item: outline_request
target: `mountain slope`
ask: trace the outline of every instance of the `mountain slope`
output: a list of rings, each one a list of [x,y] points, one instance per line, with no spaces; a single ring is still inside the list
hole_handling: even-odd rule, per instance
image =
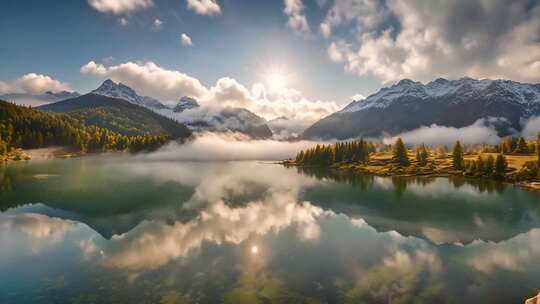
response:
[[[353,102],[342,110],[320,120],[307,129],[302,136],[306,138],[334,138],[341,139],[365,136],[379,136],[386,132],[393,135],[422,126],[428,126],[433,124],[456,127],[462,127],[470,125],[482,118],[498,118],[496,128],[500,135],[506,135],[514,130],[520,130],[522,121],[533,116],[540,115],[540,84],[527,84],[504,80],[477,80],[469,78],[464,78],[457,80],[448,80],[440,78],[425,85],[421,83],[405,79],[390,87],[384,88],[363,100]]]
[[[158,109],[167,109],[168,107],[163,104],[159,101],[151,97],[138,95],[133,89],[121,83],[116,83],[109,79],[105,80],[101,86],[91,92],[91,93],[95,94],[109,97],[113,98],[122,99],[134,104],[148,108],[153,110]]]
[[[168,141],[168,136],[159,136],[149,135],[128,137],[113,131],[94,125],[88,125],[66,114],[41,112],[29,107],[21,106],[0,100],[0,160],[7,156],[17,148],[30,149],[54,146],[62,146],[82,152],[124,151],[128,150],[132,152],[147,151],[153,151]]]
[[[75,118],[88,124],[95,125],[112,130],[121,134],[130,136],[146,134],[159,135],[167,135],[173,138],[184,138],[190,136],[191,132],[184,125],[173,120],[160,115],[144,107],[133,104],[127,101],[90,93],[79,97],[59,102],[38,107],[39,110],[53,112],[66,113]]]

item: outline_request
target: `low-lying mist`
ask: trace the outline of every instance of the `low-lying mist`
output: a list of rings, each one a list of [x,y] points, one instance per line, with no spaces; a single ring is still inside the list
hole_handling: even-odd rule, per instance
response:
[[[480,119],[471,125],[459,128],[453,127],[441,126],[434,124],[430,126],[423,126],[413,130],[404,132],[399,135],[405,143],[414,145],[425,144],[431,146],[442,145],[451,146],[458,140],[465,144],[494,144],[499,143],[500,139],[494,126],[487,124],[484,119]],[[391,137],[385,137],[383,141],[386,144],[393,144],[398,136]]]
[[[318,143],[313,141],[297,141],[259,140],[251,139],[244,135],[237,133],[214,133],[209,132],[197,134],[194,139],[183,144],[175,143],[171,143],[153,153],[137,156],[148,160],[171,161],[206,161],[229,160],[265,160],[270,161],[281,160],[293,157],[301,150],[310,147]]]

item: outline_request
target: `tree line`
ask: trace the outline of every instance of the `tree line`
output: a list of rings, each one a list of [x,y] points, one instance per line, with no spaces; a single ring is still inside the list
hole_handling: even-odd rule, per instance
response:
[[[465,150],[459,140],[454,144],[451,154],[451,169],[468,175],[501,179],[505,178],[505,174],[508,170],[507,155],[529,155],[536,152],[537,160],[526,162],[514,178],[521,180],[530,180],[540,176],[540,133],[538,140],[528,142],[523,138],[504,138],[499,144],[483,147],[481,151],[490,154],[484,157],[480,152],[476,160],[465,160]],[[299,152],[295,158],[295,163],[302,166],[309,166],[328,167],[335,164],[355,162],[365,164],[370,164],[370,154],[376,152],[376,146],[371,142],[361,139],[356,141],[340,142],[334,144],[320,145]],[[430,149],[423,144],[416,147],[415,160],[409,155],[409,151],[401,138],[397,138],[391,149],[392,156],[391,163],[398,167],[409,167],[413,162],[416,167],[434,166],[434,160],[431,156]],[[437,153],[434,157],[444,158],[448,156],[446,150],[439,147]],[[383,146],[384,150],[389,146]]]
[[[313,166],[329,166],[335,163],[348,162],[352,162],[369,163],[369,154],[375,151],[374,145],[370,142],[361,139],[359,140],[344,142],[340,142],[333,144],[321,145],[319,144],[312,148],[300,151],[295,158],[297,164]]]
[[[134,152],[155,150],[169,140],[168,136],[158,136],[146,134],[137,136],[125,136],[107,129],[98,127],[94,125],[87,125],[75,119],[64,114],[46,113],[34,110],[28,107],[20,106],[0,100],[0,157],[6,157],[9,153],[18,148],[29,149],[53,146],[61,146],[73,148],[81,152],[127,151]]]

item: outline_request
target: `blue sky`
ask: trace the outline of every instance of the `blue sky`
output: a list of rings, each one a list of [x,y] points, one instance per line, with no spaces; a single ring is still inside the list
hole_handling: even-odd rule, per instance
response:
[[[115,64],[130,61],[149,60],[166,68],[181,71],[199,79],[205,86],[211,86],[221,77],[232,77],[247,85],[260,81],[262,71],[269,65],[286,66],[294,75],[294,87],[300,90],[309,98],[344,102],[352,94],[373,92],[380,86],[380,82],[372,77],[362,77],[344,71],[341,65],[333,63],[327,55],[326,46],[323,37],[299,35],[286,26],[287,18],[283,13],[283,3],[279,1],[220,1],[222,14],[212,17],[198,15],[187,9],[185,1],[174,0],[154,1],[155,5],[151,8],[122,15],[102,13],[94,9],[85,1],[35,1],[3,0],[0,9],[3,13],[0,22],[0,41],[7,41],[0,50],[2,61],[0,80],[8,81],[30,72],[47,75],[68,83],[77,91],[86,92],[96,87],[103,78],[80,74],[79,68],[91,60]],[[186,33],[192,38],[194,45],[190,47],[182,47],[180,40],[181,33]],[[156,18],[163,22],[159,30],[152,25]],[[126,18],[128,25],[120,25],[120,18]]]
[[[84,93],[96,88],[106,77],[129,85],[142,94],[173,102],[183,95],[190,95],[204,101],[245,107],[268,119],[284,116],[299,118],[307,124],[344,106],[354,94],[366,96],[403,78],[427,82],[439,77],[456,79],[466,76],[477,78],[502,78],[527,82],[540,82],[540,0],[455,0],[451,1],[395,0],[75,0],[2,0],[0,4],[0,40],[3,44],[0,48],[0,93],[38,93],[50,90],[72,89]],[[184,33],[192,39],[192,45],[183,45],[180,36]]]

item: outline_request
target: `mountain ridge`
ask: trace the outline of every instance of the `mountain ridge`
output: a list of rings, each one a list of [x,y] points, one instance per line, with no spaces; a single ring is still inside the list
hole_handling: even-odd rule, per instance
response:
[[[341,139],[359,137],[380,136],[384,133],[394,135],[420,127],[434,124],[459,128],[471,125],[476,121],[483,118],[487,119],[498,118],[500,122],[496,127],[499,135],[508,135],[514,130],[520,130],[523,120],[540,114],[540,84],[521,83],[508,80],[492,80],[486,79],[478,80],[465,77],[457,80],[450,80],[439,78],[425,84],[407,79],[402,80],[391,86],[384,88],[362,100],[354,101],[342,109],[318,121],[304,131],[302,137],[307,138],[334,138]]]
[[[66,113],[75,118],[89,124],[95,125],[115,131],[121,134],[130,136],[146,134],[159,135],[167,135],[174,139],[188,137],[192,134],[186,126],[174,120],[161,115],[145,107],[131,103],[122,99],[114,98],[92,93],[89,93],[78,97],[61,101],[54,103],[41,106],[36,109],[47,112]]]

